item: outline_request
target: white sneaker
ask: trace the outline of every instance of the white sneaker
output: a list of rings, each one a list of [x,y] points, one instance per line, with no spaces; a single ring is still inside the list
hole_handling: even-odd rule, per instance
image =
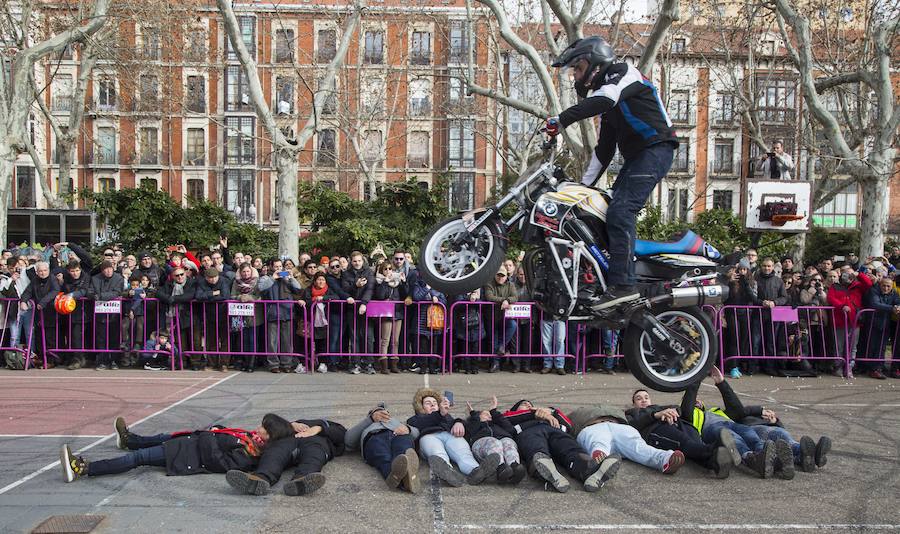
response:
[[[306,369],[304,364],[300,363],[299,363],[295,369],[294,372],[298,374],[304,374],[306,373]]]
[[[326,364],[324,363],[320,363],[317,368],[318,372],[323,374],[328,372],[328,368]]]
[[[359,375],[361,372],[360,367],[357,365],[356,364],[349,372],[349,373],[355,375]]]

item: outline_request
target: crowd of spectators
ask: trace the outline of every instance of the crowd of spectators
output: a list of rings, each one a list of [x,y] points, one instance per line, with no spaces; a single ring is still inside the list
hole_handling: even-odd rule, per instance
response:
[[[0,264],[0,324],[3,348],[30,348],[34,366],[64,365],[73,370],[92,363],[99,370],[138,366],[152,371],[167,368],[172,358],[195,370],[231,368],[251,372],[262,366],[272,372],[306,372],[304,355],[311,348],[317,356],[316,371],[360,373],[439,372],[445,346],[455,370],[467,373],[509,371],[565,374],[574,370],[577,354],[588,354],[587,369],[612,374],[619,365],[618,332],[555,320],[544,320],[536,306],[517,315],[509,315],[513,306],[531,301],[522,267],[513,259],[506,260],[489,283],[467,295],[445,295],[427,285],[419,276],[410,253],[400,249],[387,256],[380,247],[373,252],[329,257],[301,253],[298,258],[261,258],[230,249],[224,236],[216,246],[194,255],[182,245],[169,247],[160,258],[143,251],[132,255],[115,246],[104,248],[99,262],[76,243],[58,243],[42,251],[4,250]],[[900,248],[894,247],[888,256],[861,261],[855,255],[822,259],[817,265],[797,265],[792,258],[760,258],[756,250],[737,251],[726,258],[730,291],[725,306],[748,306],[719,312],[728,374],[732,379],[762,371],[772,375],[846,373],[839,358],[882,360],[859,362],[857,369],[874,378],[900,377],[900,366],[885,367],[885,352],[893,352],[900,300],[894,277],[900,262]],[[59,315],[53,303],[59,293],[75,298],[74,312]],[[249,315],[233,317],[225,302],[255,303]],[[6,365],[21,368],[27,351],[6,350]],[[98,302],[121,301],[118,313],[93,313]],[[777,307],[798,308],[794,321],[772,316]]]

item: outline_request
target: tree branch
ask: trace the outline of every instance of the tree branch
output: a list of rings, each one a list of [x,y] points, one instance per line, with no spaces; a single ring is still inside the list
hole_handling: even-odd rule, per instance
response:
[[[679,10],[679,4],[678,0],[663,0],[659,14],[650,35],[647,40],[645,48],[637,67],[640,71],[649,74],[655,62],[657,56],[664,43],[667,32],[672,23],[680,19]]]
[[[827,77],[816,79],[814,83],[816,91],[820,94],[824,93],[827,90],[841,85],[861,82],[865,81],[866,73],[863,71],[854,71],[856,72],[845,73]]]
[[[467,88],[469,93],[478,95],[493,99],[502,104],[530,114],[540,118],[547,118],[550,114],[547,110],[539,106],[499,93],[495,90],[486,88],[469,82]]]

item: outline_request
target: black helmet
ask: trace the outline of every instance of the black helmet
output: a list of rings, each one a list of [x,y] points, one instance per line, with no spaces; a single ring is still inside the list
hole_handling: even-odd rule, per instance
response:
[[[570,44],[551,66],[556,67],[567,67],[573,65],[577,60],[584,59],[590,64],[582,79],[574,81],[576,90],[581,97],[586,97],[592,79],[601,79],[609,67],[615,60],[615,54],[613,48],[601,37],[594,36],[589,38],[578,39]]]

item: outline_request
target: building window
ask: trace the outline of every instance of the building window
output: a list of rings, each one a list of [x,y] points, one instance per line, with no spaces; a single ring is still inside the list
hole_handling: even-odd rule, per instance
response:
[[[466,22],[461,20],[450,21],[450,32],[449,37],[450,43],[449,58],[449,62],[456,63],[462,63],[468,61],[469,39],[468,32],[466,26]]]
[[[158,28],[148,27],[143,27],[141,35],[141,54],[143,58],[147,60],[160,60],[160,36]]]
[[[733,139],[716,139],[714,149],[714,158],[713,173],[720,174],[730,175],[734,173],[734,163],[733,159],[734,149],[734,143]]]
[[[322,187],[326,189],[331,191],[335,191],[337,190],[336,186],[336,182],[333,180],[322,180],[318,182]]]
[[[410,64],[415,65],[429,65],[431,62],[431,33],[423,31],[414,31],[412,35],[410,59]]]
[[[158,78],[154,75],[140,75],[140,93],[139,98],[140,110],[145,111],[153,111],[159,109],[159,96],[158,98],[159,89]]]
[[[251,205],[255,207],[255,183],[253,170],[247,169],[231,169],[225,171],[225,206],[228,211],[234,212],[235,208],[239,207],[242,214],[246,215],[249,214]]]
[[[318,166],[334,167],[336,163],[336,139],[335,130],[331,129],[325,129],[318,132],[318,138],[316,160]]]
[[[188,76],[187,80],[186,95],[185,93],[186,102],[185,106],[189,112],[206,113],[205,77],[200,76]]]
[[[366,130],[363,135],[362,142],[362,155],[367,165],[371,167],[376,167],[380,165],[382,158],[382,132],[379,130]]]
[[[276,105],[277,113],[282,115],[293,114],[294,110],[294,82],[293,78],[287,77],[278,77],[276,80]]]
[[[735,118],[735,96],[730,93],[719,93],[716,98],[716,108],[714,112],[714,122],[721,124],[728,124],[733,122]]]
[[[110,127],[99,127],[97,130],[97,142],[96,155],[97,159],[96,163],[102,165],[112,165],[117,163],[116,150],[116,133],[114,128]]]
[[[384,33],[379,30],[371,30],[365,32],[364,64],[383,64],[383,55]]]
[[[289,29],[284,29],[275,31],[275,63],[292,63],[294,60],[294,31]]]
[[[140,189],[143,189],[151,191],[158,191],[158,183],[157,179],[153,178],[141,178],[139,184]]]
[[[759,80],[761,89],[758,100],[759,116],[760,120],[764,122],[775,123],[785,123],[789,118],[793,118],[795,105],[795,85],[793,81],[789,80],[764,80]]]
[[[241,66],[229,66],[226,68],[225,105],[226,111],[250,111],[249,83]]]
[[[466,211],[471,210],[474,206],[474,188],[475,174],[471,172],[458,172],[451,175],[448,191],[448,206],[451,211]]]
[[[225,135],[226,139],[225,146],[226,155],[225,159],[227,164],[246,165],[253,165],[255,162],[255,118],[251,117],[226,117],[225,121],[226,125]]]
[[[242,40],[248,51],[250,56],[255,59],[255,17],[239,17],[239,23]],[[237,54],[233,49],[230,38],[226,35],[225,39],[227,43],[227,59],[233,61],[238,59]]]
[[[858,221],[858,192],[855,185],[847,188],[836,195],[825,205],[813,212],[813,223],[817,226],[828,228],[839,228],[852,229],[857,227]]]
[[[675,38],[672,42],[671,52],[675,54],[682,54],[686,52],[686,39],[682,38]]]
[[[449,78],[449,91],[448,98],[451,103],[458,104],[462,103],[467,98],[466,89],[466,82],[462,70],[456,69],[451,69],[448,74]]]
[[[678,221],[687,222],[689,204],[688,201],[688,190],[685,188],[668,188],[667,216],[669,221]]]
[[[414,131],[409,134],[407,146],[408,146],[408,168],[427,168],[429,165],[430,136],[428,131]]]
[[[415,117],[420,117],[429,116],[431,112],[430,97],[430,80],[420,78],[410,81],[409,86],[409,115]]]
[[[672,171],[685,173],[689,171],[689,141],[684,138],[679,138],[678,141],[679,145],[675,153],[672,166]]]
[[[691,94],[687,91],[672,91],[667,106],[667,110],[673,123],[680,124],[688,124],[690,119],[690,103],[689,98]]]
[[[156,165],[159,163],[158,140],[158,129],[153,127],[144,127],[140,129],[140,164],[145,165]]]
[[[36,172],[34,167],[18,166],[15,171],[16,177],[16,208],[32,208],[36,207],[35,198],[35,186]]]
[[[475,150],[475,140],[474,121],[470,120],[454,120],[449,122],[449,127],[448,158],[450,167],[455,168],[470,168],[475,166],[474,156]]]
[[[760,53],[764,56],[774,56],[776,52],[777,47],[775,39],[765,39],[760,42]]]
[[[116,182],[114,178],[98,178],[98,186],[99,192],[116,191]]]
[[[98,82],[98,92],[97,105],[99,110],[104,111],[111,111],[116,109],[116,91],[115,80],[109,77],[102,77]]]
[[[73,80],[72,75],[66,74],[55,76],[52,82],[52,99],[51,106],[53,111],[60,111],[67,112],[72,110],[73,94]]]
[[[200,179],[187,179],[187,198],[193,201],[202,201],[205,197],[205,187],[204,180]]]
[[[205,131],[201,128],[189,128],[187,131],[185,161],[185,165],[190,166],[200,166],[205,165]]]
[[[336,48],[337,44],[336,37],[336,29],[320,29],[317,34],[317,47],[316,58],[318,63],[327,63],[333,60],[336,55]]]
[[[337,99],[335,91],[331,90],[327,90],[327,95],[323,102],[321,113],[324,115],[333,115],[336,111],[337,103]],[[323,78],[319,77],[317,80],[317,91],[326,91],[323,87],[324,83]]]
[[[186,60],[194,62],[203,62],[206,58],[207,50],[206,41],[207,39],[206,30],[202,28],[195,28],[188,31],[187,46],[184,53]]]
[[[733,192],[730,190],[713,190],[713,209],[731,212],[733,211]]]
[[[377,76],[371,76],[363,81],[364,86],[361,90],[361,110],[364,114],[371,115],[381,115],[384,111],[385,88],[383,79]]]

